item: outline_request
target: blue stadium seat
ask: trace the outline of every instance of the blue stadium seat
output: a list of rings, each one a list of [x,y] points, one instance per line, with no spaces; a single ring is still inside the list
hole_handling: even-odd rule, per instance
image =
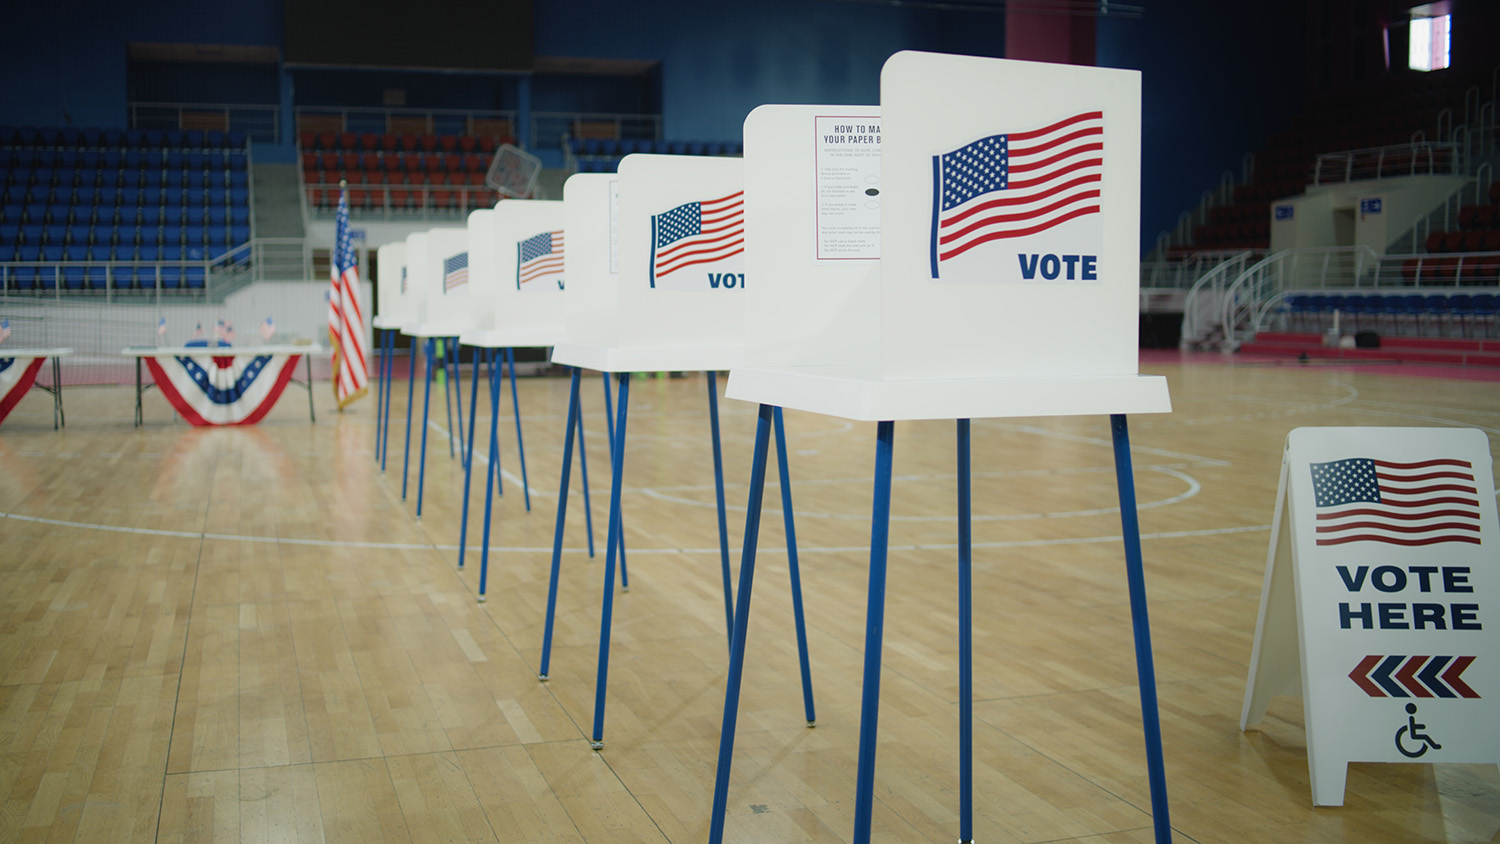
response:
[[[81,131],[77,128],[69,126],[54,130],[47,130],[57,132],[55,144],[59,146],[74,147],[78,146],[81,140]]]
[[[87,260],[87,247],[82,244],[73,244],[64,247],[63,252],[62,260],[73,262],[79,262]]]
[[[229,183],[231,190],[238,189],[243,191],[247,191],[248,185],[248,174],[244,171],[232,171],[229,176]]]
[[[250,228],[248,224],[231,224],[231,245],[237,245],[246,242],[250,239]]]
[[[229,204],[236,206],[249,206],[248,188],[242,187],[231,187],[228,194]]]
[[[69,264],[61,267],[62,279],[64,288],[68,290],[80,290],[84,289],[86,277],[85,267],[81,264]]]
[[[207,157],[201,152],[188,152],[183,158],[187,170],[192,171],[202,171],[207,169]],[[189,144],[190,147],[195,145]]]
[[[226,133],[221,130],[208,130],[206,134],[204,144],[207,148],[214,149],[220,149],[224,147],[226,143]]]
[[[163,189],[160,187],[146,187],[141,189],[139,196],[139,202],[141,206],[148,207],[158,207],[162,204],[163,194]]]
[[[159,169],[149,167],[143,170],[143,184],[148,187],[160,189],[164,183],[165,179],[165,172]]]
[[[103,131],[102,145],[109,148],[116,148],[122,145],[124,138],[124,134],[121,130],[115,129],[107,129]]]
[[[40,245],[43,237],[44,226],[39,222],[35,223],[26,223],[21,226],[21,234],[23,239],[27,244]]]
[[[159,260],[161,251],[160,247],[154,242],[139,242],[137,250],[137,260],[144,262],[153,262]]]
[[[191,170],[187,172],[184,184],[189,191],[201,191],[208,186],[207,178],[204,172],[197,170]]]
[[[227,169],[227,165],[226,157],[222,151],[214,151],[205,156],[205,164],[210,173],[212,178],[221,178],[223,173]]]
[[[44,228],[44,239],[47,244],[58,245],[62,245],[67,236],[67,228],[66,224],[47,224]]]
[[[185,268],[184,277],[185,287],[190,290],[195,289],[203,289],[206,284],[206,270],[204,266],[200,265],[190,265]]]
[[[207,210],[207,219],[209,225],[221,228],[228,224],[228,219],[229,209],[225,206],[221,204],[210,204]]]
[[[171,169],[166,169],[163,174],[163,185],[167,188],[180,190],[183,186],[183,174],[181,170]]]
[[[121,165],[125,170],[138,171],[144,167],[144,155],[138,150],[132,149],[128,149],[122,152],[122,158]]]
[[[194,225],[190,224],[183,227],[183,241],[190,247],[197,245],[201,245],[204,241],[204,227],[201,225]]]
[[[196,243],[190,240],[183,250],[183,257],[189,261],[202,261],[206,260],[206,252],[200,241]]]
[[[104,289],[108,286],[108,267],[102,264],[95,263],[85,267],[85,288],[93,290]]]
[[[12,269],[11,276],[12,286],[18,290],[34,290],[37,286],[37,269],[33,267],[16,267]]]
[[[248,167],[248,156],[242,151],[232,151],[227,157],[227,162],[230,170],[238,172],[246,171]]]
[[[135,129],[125,131],[122,146],[139,149],[145,148],[147,144],[146,131]]]
[[[242,150],[246,147],[247,141],[247,137],[244,132],[236,130],[231,130],[226,134],[225,145],[230,148]]]
[[[0,242],[0,263],[9,262],[16,260],[16,255],[17,247],[10,243]]]
[[[174,239],[171,235],[168,235],[165,242],[160,251],[160,260],[165,261],[178,261],[182,260],[183,254],[180,244],[180,236]]]
[[[170,204],[163,206],[161,220],[164,225],[170,227],[178,226],[182,223],[183,215],[183,210],[181,206]]]
[[[201,206],[189,206],[183,209],[183,219],[185,224],[195,226],[202,226],[206,217],[205,209]]]
[[[21,239],[21,226],[17,223],[5,223],[0,225],[0,245],[9,246],[15,245]]]
[[[173,290],[180,289],[182,285],[182,281],[183,267],[176,265],[162,265],[160,269],[161,288],[167,290]]]
[[[227,189],[222,186],[212,186],[208,188],[206,199],[209,206],[222,206],[227,204],[229,194]]]
[[[181,149],[185,144],[185,134],[183,130],[177,129],[168,129],[163,134],[163,143],[157,145],[172,149]]]
[[[204,130],[198,129],[191,129],[184,132],[182,138],[182,145],[189,148],[200,149],[205,146],[205,134]]]

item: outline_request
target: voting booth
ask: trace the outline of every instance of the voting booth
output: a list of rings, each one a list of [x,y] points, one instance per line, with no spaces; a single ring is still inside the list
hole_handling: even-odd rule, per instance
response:
[[[1140,82],[1137,72],[902,51],[882,68],[880,107],[766,106],[746,121],[747,347],[745,364],[732,370],[727,396],[760,404],[710,840],[722,841],[767,451],[776,409],[786,407],[877,423],[869,592],[853,841],[869,842],[873,800],[895,420],[954,419],[958,454],[960,737],[959,841],[973,841],[971,535],[969,424],[971,418],[1097,414],[1111,416],[1156,841],[1171,840],[1126,415],[1171,410],[1165,379],[1137,374]]]
[[[478,600],[487,601],[488,550],[495,490],[503,491],[498,438],[499,366],[508,362],[513,410],[521,470],[521,490],[527,511],[531,507],[515,372],[514,349],[520,347],[549,347],[567,338],[567,320],[581,297],[567,285],[564,201],[505,200],[490,211],[472,213],[469,220],[469,243],[475,271],[482,276],[485,295],[470,302],[475,322],[460,334],[460,342],[483,354],[491,366],[491,427],[486,474],[486,496]],[[458,567],[463,568],[466,551],[469,475],[473,470],[472,459],[466,466]],[[471,452],[478,381],[471,386]],[[592,526],[585,469],[585,513],[589,521],[589,541],[592,554]],[[580,446],[583,433],[578,419]]]
[[[408,385],[406,445],[403,460],[402,500],[406,498],[409,472],[412,411],[417,349],[420,340],[425,360],[425,370],[418,485],[415,515],[419,521],[422,514],[428,417],[434,361],[439,340],[456,342],[462,327],[453,316],[452,302],[443,300],[466,295],[468,284],[467,259],[467,229],[462,227],[443,227],[409,235],[406,240],[406,281],[398,295],[398,309],[403,320],[401,332],[411,338],[411,369]],[[454,445],[449,378],[443,381],[445,405],[448,409],[450,457],[454,456]],[[459,373],[454,356],[445,354],[442,361],[449,368],[453,385],[458,386]],[[460,429],[457,441],[464,440]]]
[[[1348,762],[1429,763],[1500,763],[1500,662],[1494,630],[1485,630],[1486,612],[1500,595],[1495,548],[1500,539],[1489,438],[1481,429],[1366,428],[1296,428],[1287,437],[1240,729],[1260,724],[1272,695],[1302,696],[1312,802],[1320,806],[1343,805]]]
[[[718,420],[717,372],[743,361],[745,337],[745,245],[744,167],[740,159],[695,156],[629,155],[621,161],[618,176],[572,177],[564,188],[570,250],[564,265],[569,284],[579,284],[586,306],[570,316],[571,338],[553,349],[553,362],[573,367],[565,456],[571,454],[571,432],[579,416],[578,369],[588,368],[619,375],[619,401],[610,430],[612,473],[592,746],[602,749],[617,555],[623,587],[628,589],[620,508],[631,372],[664,370],[705,372],[715,473],[715,492],[726,629],[732,629],[732,603],[727,521]],[[539,677],[548,677],[567,495],[561,494]],[[799,646],[807,721],[815,720],[805,637],[800,637]],[[803,629],[795,550],[791,554],[798,628]],[[795,546],[790,491],[783,498],[790,546]],[[566,490],[571,458],[564,456],[561,489]],[[782,472],[786,471],[785,449],[779,449]]]
[[[403,311],[408,278],[406,260],[406,242],[400,241],[379,246],[376,274],[377,313],[372,318],[372,328],[383,331],[380,340],[381,353],[377,378],[377,459],[384,472],[388,449],[390,404],[394,362],[395,336],[407,319]]]

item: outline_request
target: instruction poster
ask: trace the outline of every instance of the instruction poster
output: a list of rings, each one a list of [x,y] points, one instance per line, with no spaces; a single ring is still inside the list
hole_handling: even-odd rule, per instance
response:
[[[818,260],[878,259],[880,255],[880,176],[881,148],[880,117],[872,115],[853,117],[815,116],[815,192]]]

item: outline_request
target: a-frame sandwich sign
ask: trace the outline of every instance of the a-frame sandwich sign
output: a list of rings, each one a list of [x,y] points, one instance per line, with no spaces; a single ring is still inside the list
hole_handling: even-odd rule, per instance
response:
[[[1313,804],[1343,805],[1348,762],[1500,763],[1500,530],[1488,436],[1478,429],[1303,428],[1292,431],[1287,440],[1241,723],[1242,730],[1260,723],[1272,695],[1302,693]]]

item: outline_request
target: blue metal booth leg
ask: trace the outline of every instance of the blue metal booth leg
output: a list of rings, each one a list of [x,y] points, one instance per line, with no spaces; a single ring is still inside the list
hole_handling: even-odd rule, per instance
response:
[[[409,463],[411,439],[411,427],[414,398],[414,389],[418,342],[417,337],[412,337],[410,350],[408,386],[407,417],[403,463],[402,500],[406,501],[409,475]]]
[[[529,495],[529,486],[524,451],[524,444],[519,406],[517,394],[514,351],[512,347],[505,350],[510,376],[510,382],[516,429],[519,458],[521,467],[523,495],[527,512],[531,510]]]
[[[717,398],[717,372],[708,371],[707,383],[715,485],[718,534],[721,561],[724,607],[726,615],[726,629],[729,633],[731,647],[733,643],[734,615],[734,605],[728,544],[727,525]]]
[[[490,398],[491,420],[489,453],[487,463],[485,513],[481,554],[481,564],[478,591],[478,602],[486,602],[487,568],[489,553],[494,491],[495,492],[494,476],[499,467],[498,424],[499,385],[494,375],[496,355],[491,352],[490,359],[491,371],[490,388]]]
[[[572,440],[579,416],[579,391],[581,371],[575,367],[571,374],[569,405],[558,495],[558,507],[555,526],[553,553],[551,563],[542,655],[538,674],[539,680],[546,681],[549,676],[552,636],[553,635],[562,549],[565,527],[573,448]]]
[[[737,601],[732,618],[730,653],[709,840],[710,844],[722,843],[740,693],[763,496],[767,453],[774,409],[762,403],[759,407],[757,429],[754,447]]]
[[[481,374],[480,363],[481,348],[474,347],[474,367],[471,379],[471,398],[467,445],[465,449],[463,498],[458,557],[458,568],[463,569],[466,549],[467,526],[473,465],[473,451],[476,421],[478,386]],[[460,418],[462,418],[462,407],[460,403]]]
[[[879,694],[891,494],[894,428],[894,421],[878,422],[873,503],[864,666],[853,840],[857,844],[869,844],[873,803],[873,786],[878,728]]]
[[[790,583],[803,692],[806,726],[815,727],[816,717],[800,577],[800,571],[785,432],[782,408],[776,407],[773,414],[775,437],[778,455],[784,527],[787,545]]]
[[[591,745],[596,750],[603,747],[603,734],[615,574],[615,558],[618,536],[621,531],[620,510],[629,389],[631,376],[629,372],[620,374],[618,416],[615,428],[616,441],[612,459],[611,498],[609,525],[606,543],[606,567],[601,622],[598,668],[596,683],[596,696]]]
[[[416,507],[416,518],[420,520],[422,511],[423,497],[425,482],[425,462],[430,404],[430,396],[433,373],[434,341],[429,337],[424,344],[425,355],[426,359],[425,366],[424,409],[421,422],[422,427],[421,448],[419,455],[419,480]]]
[[[959,657],[960,738],[959,743],[960,772],[960,844],[973,844],[973,698],[972,599],[972,504],[970,419],[958,419],[957,423],[958,525]]]
[[[584,429],[581,407],[576,420],[576,431],[578,439],[578,453],[580,465],[587,539],[588,554],[591,559],[595,557],[594,531],[592,520],[592,515]]]
[[[376,418],[377,426],[374,447],[374,460],[379,461],[381,457],[380,435],[382,430],[380,412],[384,405],[386,387],[385,374],[389,356],[384,353],[386,338],[382,336],[380,342],[381,355],[380,362],[377,372],[377,414]]]
[[[384,372],[385,386],[383,405],[379,410],[382,424],[381,429],[380,457],[381,471],[385,472],[387,463],[390,426],[390,411],[393,388],[394,354],[395,342],[394,331],[387,331],[384,338],[386,355],[386,364]]]
[[[1154,668],[1150,635],[1140,536],[1126,417],[1122,414],[1111,415],[1111,425],[1133,627],[1134,641],[1156,844],[1167,844],[1172,841]]]

